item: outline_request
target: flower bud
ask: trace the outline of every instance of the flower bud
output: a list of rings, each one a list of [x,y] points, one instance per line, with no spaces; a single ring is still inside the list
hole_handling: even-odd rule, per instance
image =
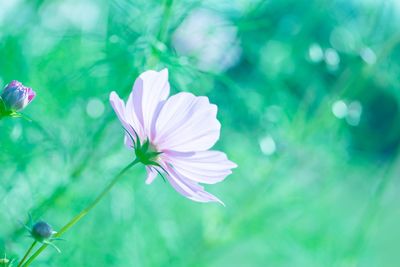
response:
[[[55,232],[49,224],[43,221],[39,221],[33,225],[31,232],[32,237],[36,240],[40,242],[50,238]]]
[[[2,258],[0,258],[0,267],[12,267],[13,265],[14,260],[13,259],[9,259],[5,256]]]
[[[7,85],[4,89],[0,96],[3,103],[3,107],[0,107],[6,112],[14,112],[19,111],[23,109],[33,100],[36,95],[35,91],[30,88],[23,86],[23,84],[18,81],[14,80]]]
[[[4,257],[5,258],[0,258],[0,265],[5,265],[9,264],[10,260]]]

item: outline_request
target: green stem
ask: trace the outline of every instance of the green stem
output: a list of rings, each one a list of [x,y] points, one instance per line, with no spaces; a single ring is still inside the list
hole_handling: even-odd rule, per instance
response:
[[[171,14],[171,10],[173,2],[173,0],[165,0],[164,5],[164,10],[159,29],[157,36],[157,42],[161,42],[163,45],[166,40],[168,29],[168,22]],[[149,58],[147,64],[149,68],[152,68],[156,67],[159,57],[159,55],[160,51],[154,46],[158,44],[153,44],[151,49],[151,53]]]
[[[26,260],[30,253],[33,249],[37,243],[37,242],[35,239],[29,248],[26,252],[22,259],[19,263],[17,267],[23,266],[22,265],[25,260]]]
[[[169,18],[171,14],[171,9],[173,2],[173,0],[165,0],[164,7],[164,11],[160,26],[157,38],[159,42],[164,42],[166,38],[167,28],[168,30],[168,24]]]
[[[133,162],[128,165],[118,173],[96,198],[93,202],[91,202],[88,206],[72,219],[54,235],[55,238],[60,237],[73,226],[89,213],[104,197],[112,188],[125,173],[132,167],[139,162],[136,158]],[[27,267],[47,248],[48,244],[43,244],[26,262],[22,267]]]

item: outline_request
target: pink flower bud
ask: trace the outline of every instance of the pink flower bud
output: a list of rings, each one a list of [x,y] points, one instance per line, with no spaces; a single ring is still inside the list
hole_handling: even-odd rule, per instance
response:
[[[4,89],[0,96],[0,97],[3,102],[4,107],[5,111],[19,111],[23,109],[33,100],[36,95],[35,91],[30,88],[23,86],[23,84],[18,81],[14,80],[7,85]]]

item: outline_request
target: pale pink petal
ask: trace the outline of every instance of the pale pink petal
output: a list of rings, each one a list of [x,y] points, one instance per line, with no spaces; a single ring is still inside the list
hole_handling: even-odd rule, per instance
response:
[[[232,173],[231,169],[238,166],[227,158],[226,154],[218,151],[190,152],[186,153],[170,151],[162,155],[163,159],[172,165],[176,172],[193,181],[202,183],[213,184],[224,180],[226,176],[230,175]]]
[[[171,150],[183,152],[199,151],[203,151],[207,150],[213,146],[219,138],[220,130],[220,124],[216,117],[217,111],[216,105],[210,104],[207,97],[197,97],[189,93],[180,93],[171,97],[166,101],[161,110],[156,122],[156,134],[154,142],[160,151],[167,150]]]
[[[204,188],[195,182],[189,180],[178,173],[174,169],[167,165],[165,165],[165,169],[167,172],[167,178],[170,183],[175,190],[179,193],[188,198],[194,201],[201,202],[218,202],[224,205],[222,201],[213,195],[205,191]]]
[[[143,127],[144,133],[151,141],[155,135],[154,125],[160,109],[163,103],[167,98],[169,94],[170,88],[168,80],[168,70],[165,69],[159,72],[150,70],[143,73],[136,79],[131,96],[131,104],[129,106],[133,108],[139,121]]]
[[[124,126],[124,128],[129,126],[127,123],[125,116],[125,108],[124,101],[120,99],[116,92],[114,91],[110,93],[110,101],[111,105],[120,121]]]
[[[137,114],[135,110],[138,107],[133,103],[135,103],[133,97],[134,93],[133,92],[138,89],[134,86],[131,93],[130,94],[127,102],[125,111],[126,119],[133,127],[141,140],[141,141],[145,141],[147,139],[144,131],[142,123],[139,120]],[[137,83],[134,84],[137,85]]]
[[[125,134],[124,141],[125,145],[130,148],[134,148],[135,143],[134,145],[132,138],[127,134]]]
[[[123,127],[127,132],[125,138],[125,142],[126,146],[131,147],[133,147],[132,137],[133,138],[135,139],[135,135],[133,129],[133,128],[128,121],[125,114],[125,108],[124,101],[120,99],[116,92],[112,91],[110,95],[110,101],[111,105],[113,108]]]
[[[28,103],[29,103],[35,98],[36,94],[35,90],[34,92],[32,88],[27,88],[28,92]]]
[[[150,184],[154,181],[158,174],[158,172],[152,167],[146,166],[147,176],[146,180],[146,184]]]

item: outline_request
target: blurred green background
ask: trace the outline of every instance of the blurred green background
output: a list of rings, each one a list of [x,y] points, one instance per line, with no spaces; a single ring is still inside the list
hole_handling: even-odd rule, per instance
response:
[[[225,151],[239,166],[224,182],[206,188],[224,201],[226,205],[196,203],[182,197],[159,177],[151,186],[144,185],[145,173],[142,165],[130,171],[96,209],[63,237],[67,240],[56,244],[63,250],[61,255],[49,247],[32,266],[332,266],[400,266],[399,242],[400,238],[400,160],[398,155],[400,140],[400,2],[396,0],[282,0],[258,1],[246,0],[197,1],[59,0],[1,0],[0,5],[0,87],[15,79],[37,90],[37,97],[24,112],[33,122],[17,119],[0,120],[0,256],[21,257],[31,242],[18,220],[26,221],[30,212],[35,219],[44,219],[58,229],[85,206],[120,169],[133,159],[133,154],[123,146],[123,132],[108,102],[109,91],[115,90],[126,99],[138,74],[148,69],[169,68],[172,92],[189,91],[198,95],[207,95],[219,108],[218,117],[222,124],[221,138],[215,148]]]

